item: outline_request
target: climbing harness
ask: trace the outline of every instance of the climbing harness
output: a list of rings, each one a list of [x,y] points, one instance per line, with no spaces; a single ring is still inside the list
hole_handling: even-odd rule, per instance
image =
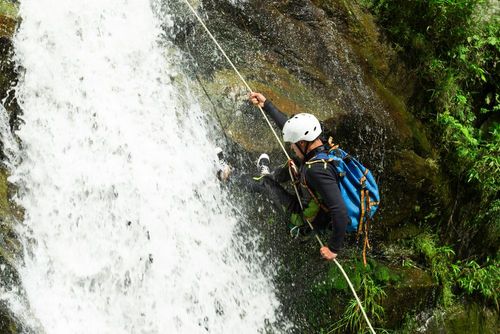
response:
[[[188,0],[184,1],[217,47],[246,87],[250,93],[253,91],[220,45],[196,11],[189,2]],[[290,167],[289,169],[290,175],[292,180],[296,180],[293,174],[295,169],[291,167],[293,162],[267,116],[262,108],[257,103],[257,106],[280,146],[286,157]],[[342,273],[346,280],[366,321],[372,333],[376,333],[370,322],[359,298],[349,278],[343,268],[337,260],[333,259],[334,262]],[[309,219],[304,219],[311,229],[321,247],[325,247],[322,241],[319,237]],[[298,183],[292,182],[294,190],[302,211],[305,210],[304,209],[297,186]]]

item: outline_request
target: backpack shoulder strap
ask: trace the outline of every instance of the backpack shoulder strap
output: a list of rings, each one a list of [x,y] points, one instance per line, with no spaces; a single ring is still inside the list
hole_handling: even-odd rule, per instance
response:
[[[323,211],[328,212],[329,210],[319,199],[316,195],[308,185],[304,177],[302,181],[302,186],[306,188],[312,199]]]

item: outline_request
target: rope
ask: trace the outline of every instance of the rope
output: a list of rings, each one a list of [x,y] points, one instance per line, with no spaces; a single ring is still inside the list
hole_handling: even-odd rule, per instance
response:
[[[211,38],[215,44],[229,63],[238,76],[244,84],[250,93],[253,91],[228,56],[212,34],[196,11],[191,5],[188,0],[184,0],[190,9],[196,17],[207,33]],[[283,151],[288,159],[290,160],[290,157],[286,151],[279,137],[273,127],[271,123],[260,105],[257,105],[264,118],[271,130]]]
[[[194,15],[218,48],[236,73],[251,94],[253,91],[230,59],[196,11],[191,5],[188,0],[185,0],[185,2]],[[368,318],[360,300],[349,278],[343,268],[337,260],[333,259],[334,262],[340,270],[345,278],[354,296],[371,331],[374,334],[375,332]],[[292,161],[283,144],[280,138],[277,134],[268,118],[260,105],[256,104],[280,146],[289,162]],[[297,185],[293,183],[294,190],[299,202],[302,212],[304,209],[298,190]],[[317,240],[321,247],[325,247],[317,233],[314,233]],[[314,231],[313,226],[309,220],[305,219],[312,231]],[[290,175],[293,181],[294,177],[291,168],[289,168]]]

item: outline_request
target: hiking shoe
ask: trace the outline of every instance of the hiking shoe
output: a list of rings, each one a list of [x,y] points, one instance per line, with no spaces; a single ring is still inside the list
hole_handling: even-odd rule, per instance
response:
[[[231,168],[230,166],[225,159],[224,156],[222,148],[218,147],[217,147],[215,152],[218,158],[217,167],[217,174],[216,172],[217,178],[221,181],[227,181],[229,178],[231,172]]]
[[[261,176],[269,175],[271,173],[269,165],[270,165],[270,160],[268,155],[264,153],[260,155],[257,162],[257,167]]]

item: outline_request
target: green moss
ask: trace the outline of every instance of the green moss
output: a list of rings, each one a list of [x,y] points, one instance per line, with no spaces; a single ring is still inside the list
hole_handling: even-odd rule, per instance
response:
[[[11,263],[13,258],[13,254],[19,246],[16,239],[12,236],[12,228],[11,223],[14,218],[13,209],[9,200],[7,179],[8,175],[5,170],[0,168],[0,262]]]
[[[386,106],[391,114],[392,118],[395,122],[395,125],[403,138],[412,139],[414,149],[419,153],[425,157],[433,157],[434,155],[431,145],[427,137],[425,129],[419,121],[408,111],[403,100],[397,96],[387,88],[376,78],[372,78],[372,83],[375,90]]]
[[[13,318],[8,310],[1,309],[5,306],[0,305],[0,333],[5,334],[14,334],[22,332],[18,329],[18,328]]]
[[[418,155],[413,151],[405,150],[400,153],[398,158],[393,165],[393,172],[404,177],[407,183],[414,185],[421,183],[424,181],[428,181],[432,184],[438,183],[437,168],[431,159],[425,159]]]
[[[391,278],[390,272],[388,268],[384,266],[381,266],[375,270],[375,277],[377,281],[384,282],[388,282],[392,279]]]
[[[500,325],[498,311],[490,309],[476,303],[460,303],[446,310],[436,310],[428,321],[426,333],[430,334],[447,333],[471,333],[492,334],[496,334]]]
[[[5,16],[16,19],[18,15],[18,6],[11,1],[5,0],[0,0],[0,16]]]
[[[349,277],[355,289],[361,288],[363,277],[368,274],[378,285],[384,286],[391,283],[396,283],[400,278],[398,274],[394,272],[387,266],[371,258],[368,259],[366,267],[364,266],[363,261],[356,259],[343,261],[342,265],[349,274]],[[341,290],[347,293],[350,292],[348,285],[344,277],[336,265],[332,265],[328,272],[327,279],[316,286],[321,290]]]
[[[9,200],[9,189],[7,178],[8,174],[4,169],[0,168],[0,263],[12,265],[14,259],[19,252],[21,247],[13,231],[13,223],[18,219],[22,219],[22,210],[18,210]]]
[[[406,224],[402,226],[391,228],[388,233],[388,239],[389,241],[396,242],[400,240],[409,239],[414,237],[421,233],[423,231],[417,225],[409,223]],[[419,210],[420,209],[416,209],[417,214]]]
[[[9,1],[4,0],[0,0],[0,37],[5,37],[10,38],[14,33],[18,18],[18,9],[16,5]]]
[[[242,84],[240,79],[233,70],[225,69],[216,72],[210,80],[202,80],[203,85],[213,100],[217,101],[218,114],[220,118],[221,126],[229,137],[249,151],[255,152],[279,148],[278,144],[258,110],[247,102],[248,92]],[[262,63],[260,68],[249,71],[244,69],[240,70],[243,76],[248,79],[248,83],[253,90],[261,92],[285,113],[290,115],[302,112],[308,112],[314,114],[321,119],[329,118],[335,115],[340,115],[341,111],[340,107],[336,105],[300,81],[286,69],[269,63]],[[249,117],[236,117],[239,113],[248,113]],[[318,71],[315,75],[321,80],[325,80]],[[268,81],[263,82],[261,77]],[[269,77],[269,73],[274,74]]]
[[[434,279],[441,287],[441,291],[440,302],[444,307],[448,307],[452,305],[454,300],[454,295],[452,289],[455,283],[452,271],[452,260],[455,253],[449,246],[438,246],[436,242],[436,237],[428,233],[424,233],[415,239],[414,243],[416,250],[422,254],[425,258],[427,263],[430,267],[431,272]]]
[[[8,175],[6,171],[2,169],[0,169],[0,219],[5,220],[5,216],[6,217],[10,214],[11,210],[9,201],[8,196],[8,184],[7,179]]]

